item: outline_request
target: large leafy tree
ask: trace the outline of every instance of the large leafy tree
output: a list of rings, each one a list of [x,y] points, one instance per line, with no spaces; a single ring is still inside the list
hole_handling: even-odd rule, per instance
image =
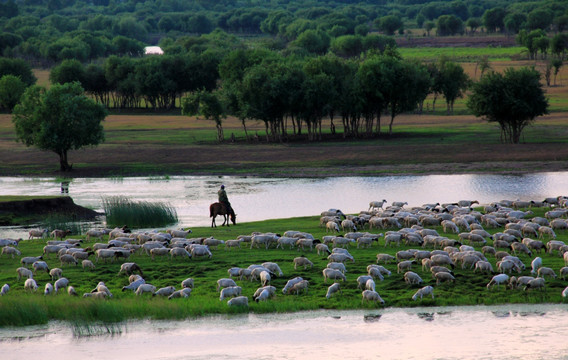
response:
[[[201,90],[193,93],[182,99],[182,114],[188,116],[201,116],[205,119],[214,121],[217,129],[217,138],[219,142],[223,142],[224,138],[222,125],[222,121],[226,116],[225,106],[218,94],[209,92],[205,90]]]
[[[443,61],[439,66],[440,75],[438,79],[440,80],[440,89],[446,100],[448,114],[453,113],[454,102],[458,98],[463,97],[463,95],[469,86],[470,80],[463,67],[456,63],[451,61]]]
[[[54,151],[60,158],[60,171],[69,171],[73,168],[68,162],[68,152],[88,146],[95,146],[104,141],[104,131],[101,123],[105,118],[107,113],[104,107],[85,96],[83,89],[78,82],[62,84],[55,84],[48,90],[39,86],[33,86],[27,89],[20,102],[14,109],[13,116],[17,140],[28,146],[34,146],[42,150]]]
[[[19,101],[26,88],[26,84],[18,77],[13,75],[5,75],[0,78],[0,108],[7,108],[10,112]]]
[[[523,129],[534,121],[537,117],[548,113],[548,101],[545,96],[539,72],[533,68],[524,68],[518,69],[508,68],[503,74],[495,72],[486,73],[472,88],[472,93],[467,102],[467,106],[475,116],[483,117],[490,122],[496,122],[500,125],[502,141],[508,143],[519,143]]]

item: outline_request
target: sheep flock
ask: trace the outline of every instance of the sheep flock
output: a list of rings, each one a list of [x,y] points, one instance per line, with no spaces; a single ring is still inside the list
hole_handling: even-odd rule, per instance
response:
[[[470,282],[467,288],[475,290],[481,304],[485,295],[500,292],[516,293],[522,296],[541,296],[551,289],[565,299],[568,294],[568,246],[562,239],[568,239],[568,196],[557,196],[538,201],[501,201],[484,205],[473,199],[444,204],[434,203],[411,208],[406,201],[369,201],[369,208],[356,214],[344,214],[339,208],[322,211],[318,224],[314,223],[311,234],[300,229],[274,232],[255,232],[224,240],[213,237],[193,237],[190,229],[176,229],[145,231],[129,231],[124,228],[90,230],[77,238],[64,230],[31,229],[27,240],[0,239],[0,266],[14,266],[0,292],[0,296],[39,296],[43,288],[43,296],[72,296],[109,301],[126,297],[157,298],[178,301],[189,301],[198,293],[217,294],[209,300],[224,302],[227,306],[247,308],[254,304],[283,299],[300,299],[308,295],[320,297],[332,308],[334,303],[353,303],[352,308],[389,306],[389,299],[399,299],[403,293],[408,304],[441,305],[451,304],[453,299],[441,298],[457,284]],[[31,253],[29,243],[45,243],[42,252]],[[229,266],[211,268],[217,257],[224,257]],[[215,282],[201,274],[205,271],[221,274]],[[235,263],[233,259],[250,259],[252,263]],[[156,271],[154,267],[171,268],[176,271]]]

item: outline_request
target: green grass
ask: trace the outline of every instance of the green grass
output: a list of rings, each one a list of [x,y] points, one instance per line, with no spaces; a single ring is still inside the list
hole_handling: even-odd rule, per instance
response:
[[[102,199],[102,203],[106,218],[107,225],[112,227],[127,224],[136,228],[158,227],[176,223],[178,221],[177,214],[174,208],[166,203],[156,202],[155,203],[142,201],[135,202],[125,197],[119,196],[107,197]]]
[[[434,61],[443,56],[447,57],[455,61],[475,61],[486,56],[488,57],[490,61],[511,61],[519,58],[526,49],[522,47],[482,47],[478,48],[470,47],[443,47],[439,48],[431,47],[416,47],[414,48],[406,47],[398,49],[403,58],[414,58],[422,60],[430,60]]]
[[[63,266],[63,275],[68,278],[79,294],[91,291],[99,281],[104,281],[114,296],[108,300],[97,300],[60,294],[47,297],[43,295],[43,286],[51,280],[47,273],[39,273],[34,276],[40,287],[36,293],[26,293],[23,288],[23,280],[17,282],[15,269],[20,266],[18,258],[12,259],[6,256],[0,257],[0,284],[8,283],[11,287],[8,294],[0,298],[0,326],[20,326],[45,323],[51,320],[66,320],[76,324],[79,334],[94,331],[116,331],[112,329],[89,328],[89,324],[123,321],[129,319],[184,319],[210,314],[225,314],[250,311],[259,313],[327,309],[362,309],[377,308],[375,304],[361,304],[361,291],[356,286],[356,278],[366,273],[366,265],[376,263],[376,253],[394,254],[399,250],[408,249],[408,246],[385,248],[383,241],[369,249],[357,249],[354,244],[348,248],[355,258],[355,263],[347,263],[347,282],[342,284],[343,292],[327,300],[325,294],[331,282],[324,284],[321,272],[327,263],[326,255],[317,255],[315,251],[290,249],[250,249],[250,245],[244,244],[241,249],[225,250],[222,245],[217,249],[212,249],[213,257],[188,260],[158,258],[153,261],[146,254],[134,254],[128,259],[142,266],[145,280],[158,288],[172,285],[179,289],[181,280],[190,277],[195,278],[195,288],[189,298],[171,300],[149,296],[137,297],[130,291],[122,292],[121,288],[129,283],[126,275],[118,275],[120,262],[97,263],[94,271],[83,271],[81,267]],[[426,283],[418,287],[405,284],[394,263],[386,266],[393,274],[381,282],[377,281],[377,289],[389,307],[433,306],[520,303],[562,303],[561,292],[567,282],[559,279],[547,279],[547,288],[543,291],[526,291],[501,288],[488,291],[486,286],[492,275],[476,273],[456,267],[456,283],[436,285],[428,273],[422,272],[420,265],[413,268]],[[272,284],[277,287],[277,296],[268,302],[257,304],[250,297],[259,286],[259,282],[236,281],[250,301],[248,309],[234,309],[219,300],[216,285],[217,279],[227,277],[227,269],[231,267],[247,267],[251,264],[259,264],[266,261],[277,262],[284,273],[283,277],[273,279]],[[317,239],[327,234],[319,225],[319,216],[312,216],[247,223],[239,223],[235,226],[213,228],[194,228],[191,237],[213,237],[225,240],[255,231],[283,233],[287,230],[300,230],[312,233]],[[299,275],[310,282],[308,295],[283,295],[281,291],[287,280]],[[45,240],[22,241],[19,247],[24,257],[41,255]],[[417,289],[424,285],[434,285],[436,298],[413,302],[411,297]],[[543,258],[544,265],[552,268],[558,273],[564,262],[560,255],[537,254]],[[292,259],[301,255],[308,257],[315,265],[312,269],[294,269]],[[61,267],[54,254],[45,259],[51,267]],[[557,232],[558,239],[568,241],[567,232]],[[530,269],[531,258],[521,254],[522,259]],[[535,216],[542,216],[547,209],[535,209]],[[84,242],[83,248],[93,244]],[[529,270],[525,270],[522,275],[529,275]],[[447,234],[451,238],[458,238],[453,234]],[[490,260],[495,268],[495,258]]]

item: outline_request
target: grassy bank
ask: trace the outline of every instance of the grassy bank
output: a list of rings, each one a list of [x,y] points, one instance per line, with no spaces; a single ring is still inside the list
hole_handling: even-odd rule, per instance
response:
[[[361,290],[357,289],[356,278],[367,273],[367,265],[376,263],[376,255],[381,252],[394,255],[397,251],[410,248],[406,246],[385,248],[383,239],[368,249],[358,249],[353,244],[348,248],[355,259],[354,263],[347,262],[347,281],[342,285],[343,293],[328,299],[324,298],[328,287],[333,282],[323,283],[322,271],[327,263],[326,255],[318,255],[314,252],[283,249],[252,249],[245,243],[241,249],[225,250],[222,245],[217,249],[212,249],[213,257],[185,260],[162,257],[153,261],[146,254],[135,254],[127,261],[134,261],[143,269],[145,281],[159,288],[172,285],[179,289],[181,281],[189,277],[195,278],[195,287],[189,299],[170,299],[147,296],[137,297],[130,291],[122,292],[121,288],[129,283],[127,275],[118,275],[120,262],[96,263],[94,271],[85,271],[79,266],[63,266],[63,276],[68,278],[79,294],[91,291],[99,281],[104,281],[114,296],[109,301],[70,297],[65,292],[54,296],[43,296],[43,288],[50,278],[46,272],[34,276],[40,287],[36,293],[27,293],[23,288],[24,280],[16,281],[16,269],[20,266],[18,257],[13,259],[4,255],[0,259],[0,284],[8,283],[11,287],[8,294],[0,298],[0,326],[41,324],[53,319],[80,322],[104,321],[111,322],[133,319],[182,319],[209,314],[218,314],[247,311],[258,312],[288,312],[321,309],[364,309],[377,308],[376,304],[361,304]],[[542,291],[511,290],[504,287],[487,290],[486,285],[493,275],[476,273],[471,270],[458,267],[454,270],[456,282],[438,284],[417,264],[411,269],[425,280],[422,285],[409,285],[404,282],[402,274],[397,274],[395,263],[385,265],[393,274],[377,284],[377,289],[389,307],[397,307],[524,303],[562,303],[561,292],[568,282],[560,279],[546,279],[546,289]],[[271,281],[278,291],[274,299],[258,304],[252,301],[252,294],[261,284],[257,281],[237,280],[237,284],[243,288],[243,295],[249,296],[249,309],[230,308],[219,297],[216,287],[217,279],[228,277],[227,269],[234,267],[246,267],[268,261],[277,262],[285,275]],[[318,239],[327,234],[319,225],[319,216],[315,216],[238,224],[227,228],[194,228],[191,237],[212,237],[225,240],[256,231],[282,233],[287,230],[308,231]],[[299,275],[310,282],[308,295],[283,295],[281,291],[287,280]],[[45,240],[22,241],[19,247],[24,257],[41,255]],[[411,296],[423,285],[431,285],[435,287],[435,300],[412,301]],[[564,262],[561,256],[542,253],[533,255],[542,257],[544,266],[552,267],[558,274]],[[303,254],[315,264],[312,269],[294,268],[292,259]],[[526,255],[519,255],[528,268],[521,275],[529,275],[531,258]],[[61,267],[53,254],[45,259],[51,267]],[[558,239],[568,241],[568,232],[557,232]],[[545,211],[541,209],[534,215],[541,216]],[[488,258],[495,269],[495,258]],[[458,238],[453,234],[447,234],[451,238]],[[93,243],[83,243],[84,248]]]

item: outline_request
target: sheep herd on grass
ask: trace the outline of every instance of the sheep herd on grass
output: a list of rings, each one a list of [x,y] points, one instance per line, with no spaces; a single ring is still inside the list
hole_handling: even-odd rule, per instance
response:
[[[503,288],[536,291],[546,289],[546,278],[565,280],[568,275],[568,245],[556,238],[556,232],[565,232],[568,228],[567,196],[560,196],[542,201],[502,201],[482,206],[476,201],[465,200],[448,204],[425,204],[419,207],[406,208],[407,202],[394,202],[388,207],[386,200],[369,202],[369,209],[354,215],[346,215],[336,208],[321,212],[320,225],[328,233],[317,240],[312,234],[296,230],[283,233],[254,233],[229,240],[211,238],[190,238],[191,230],[175,230],[144,232],[130,232],[122,228],[89,230],[86,234],[87,247],[81,239],[65,239],[67,231],[52,231],[48,241],[48,230],[41,229],[30,230],[28,239],[39,238],[47,240],[41,256],[23,256],[16,271],[18,282],[24,281],[23,289],[34,293],[39,287],[33,276],[44,270],[52,279],[44,285],[44,294],[52,296],[65,289],[69,295],[77,296],[71,280],[63,276],[65,267],[81,265],[84,271],[93,271],[100,262],[121,263],[118,275],[128,275],[128,285],[122,287],[122,291],[131,291],[138,296],[149,294],[173,299],[189,297],[194,287],[194,278],[185,278],[177,291],[174,284],[159,288],[145,281],[142,268],[129,257],[146,256],[156,262],[163,258],[187,260],[199,258],[210,259],[221,246],[226,251],[246,251],[251,248],[274,252],[282,249],[302,251],[302,255],[289,258],[295,272],[282,289],[282,295],[300,295],[308,293],[313,276],[309,280],[297,275],[319,273],[323,284],[331,282],[324,297],[346,296],[342,290],[355,288],[361,292],[361,303],[388,304],[388,296],[383,299],[377,290],[386,277],[399,276],[408,287],[417,289],[411,300],[434,299],[434,286],[448,287],[460,280],[454,271],[488,274],[486,289]],[[226,269],[229,277],[218,279],[216,286],[220,301],[228,300],[228,306],[249,306],[249,297],[256,302],[269,301],[277,296],[275,280],[287,277],[276,262],[265,262]],[[366,273],[348,275],[349,266],[358,260],[349,252],[350,247],[376,252],[376,263],[368,264]],[[12,258],[22,255],[18,247],[19,240],[0,239],[1,254]],[[102,280],[91,291],[83,294],[84,298],[108,299],[114,296]],[[246,294],[236,281],[258,281],[260,285],[253,294]],[[546,257],[563,256],[565,266],[556,270],[546,266]],[[325,256],[328,262],[325,268],[314,266],[315,252],[318,257]],[[531,216],[533,207],[548,207],[544,217]],[[401,247],[394,256],[379,250]],[[5,284],[0,291],[0,295],[7,295],[11,285]],[[561,292],[564,299],[568,294],[568,287]],[[52,267],[56,260],[60,267]],[[340,229],[349,232],[340,234]]]

